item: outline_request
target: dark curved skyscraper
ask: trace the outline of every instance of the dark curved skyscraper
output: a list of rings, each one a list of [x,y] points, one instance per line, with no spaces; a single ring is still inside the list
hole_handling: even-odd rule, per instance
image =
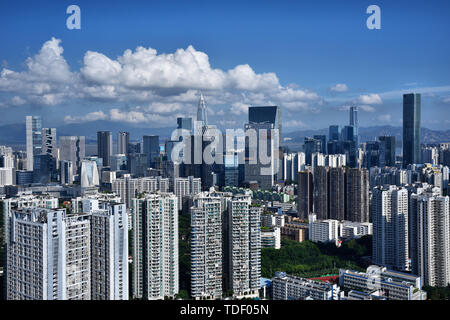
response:
[[[420,155],[421,157],[420,148],[420,133],[421,111],[421,94],[410,93],[412,94],[404,94],[403,97],[403,164],[405,167],[409,164],[416,164],[421,162]]]
[[[103,166],[110,166],[110,158],[112,154],[112,136],[110,131],[98,131],[97,134],[97,139],[98,157],[103,159]]]

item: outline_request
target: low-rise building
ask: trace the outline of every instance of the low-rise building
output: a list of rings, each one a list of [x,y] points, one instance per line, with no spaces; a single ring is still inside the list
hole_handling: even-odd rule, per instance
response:
[[[385,267],[372,265],[368,267],[366,272],[361,272],[350,270],[340,269],[339,282],[341,289],[348,293],[351,298],[355,298],[355,291],[364,293],[360,297],[365,294],[385,298],[389,300],[426,300],[426,293],[422,289],[422,279],[418,276],[400,272],[389,270]],[[353,290],[353,294],[349,293]]]
[[[337,285],[319,281],[313,280],[292,276],[282,272],[278,272],[272,280],[273,296],[273,300],[339,300],[340,290]]]

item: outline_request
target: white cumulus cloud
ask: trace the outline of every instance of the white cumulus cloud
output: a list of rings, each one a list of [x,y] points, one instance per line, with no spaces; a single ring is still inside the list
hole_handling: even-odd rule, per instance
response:
[[[344,92],[348,91],[348,86],[346,84],[342,84],[340,83],[330,87],[329,90],[333,92]]]

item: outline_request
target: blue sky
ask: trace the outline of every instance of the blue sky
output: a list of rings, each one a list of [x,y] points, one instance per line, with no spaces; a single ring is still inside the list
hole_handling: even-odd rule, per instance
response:
[[[99,120],[125,121],[140,126],[174,126],[176,115],[194,115],[200,90],[205,95],[210,114],[209,119],[223,127],[240,127],[246,118],[248,105],[277,104],[283,108],[283,120],[286,130],[323,128],[332,123],[345,124],[349,121],[346,110],[350,104],[360,105],[360,126],[379,125],[400,125],[402,92],[416,91],[423,94],[423,126],[436,129],[450,129],[450,3],[446,1],[336,1],[163,1],[1,1],[0,6],[0,59],[2,71],[0,78],[0,110],[8,116],[0,118],[0,124],[23,122],[25,114],[41,114],[48,123],[81,122]],[[81,30],[67,30],[66,25],[66,9],[71,3],[81,7]],[[381,9],[381,30],[369,30],[366,26],[366,7],[376,3]]]

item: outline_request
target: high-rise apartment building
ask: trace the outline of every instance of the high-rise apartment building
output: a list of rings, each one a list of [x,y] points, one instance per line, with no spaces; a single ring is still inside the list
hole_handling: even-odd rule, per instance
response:
[[[319,219],[323,220],[328,218],[329,206],[330,200],[329,198],[330,194],[328,190],[329,182],[329,167],[319,166],[314,168],[313,183],[313,209],[318,218]]]
[[[27,208],[20,210],[12,210],[9,215],[9,234],[7,240],[7,300],[91,300],[91,261],[90,220],[88,214],[66,214],[65,210],[57,209]]]
[[[225,261],[225,277],[226,281],[225,286],[227,289],[232,290],[235,297],[258,297],[259,281],[261,272],[260,259],[261,240],[260,217],[262,208],[258,207],[251,207],[251,195],[243,195],[233,197],[227,201],[227,210],[224,221],[225,239],[224,243]]]
[[[86,205],[90,207],[91,219],[91,246],[92,284],[91,295],[93,300],[129,300],[128,267],[128,217],[125,204],[119,203],[100,202],[94,199],[83,200],[83,212],[88,212]]]
[[[405,168],[409,164],[416,164],[421,163],[420,140],[421,128],[421,95],[416,93],[403,94],[403,164]]]
[[[222,247],[222,212],[223,208],[222,199],[218,196],[210,194],[206,192],[203,192],[194,197],[193,205],[190,210],[191,216],[191,296],[195,299],[220,299],[222,296],[222,260],[223,256]]]
[[[131,208],[132,203],[132,199],[136,197],[139,193],[161,191],[159,192],[167,193],[169,190],[169,178],[154,177],[136,178],[131,178],[130,175],[124,175],[124,178],[116,179],[111,182],[112,186],[112,191],[122,199],[120,200],[126,204],[127,208]]]
[[[328,186],[326,186],[328,195],[328,213],[327,218],[322,216],[318,215],[318,219],[326,219],[345,220],[345,191],[346,191],[345,187],[346,169],[341,167],[336,168],[330,168],[329,173]],[[319,182],[321,185],[323,181],[318,181],[315,176],[314,185]],[[313,209],[316,211],[316,208]]]
[[[356,168],[348,168],[346,171],[346,196],[345,219],[350,221],[359,222],[369,222],[369,191],[370,187],[369,174],[368,170],[364,168],[360,169]]]
[[[422,277],[425,285],[443,287],[450,285],[450,204],[449,197],[436,195],[425,191],[423,194],[411,194],[411,214],[414,218],[415,222],[412,226],[414,229],[416,237],[411,239],[413,242],[411,246],[413,253],[411,256],[412,272]]]
[[[162,194],[147,194],[142,197],[132,199],[133,229],[133,269],[132,292],[133,298],[141,298],[150,300],[161,299],[165,297],[174,297],[179,291],[178,235],[178,204],[176,196],[172,194]]]
[[[308,170],[298,172],[298,186],[297,209],[299,218],[304,219],[308,219],[309,214],[313,212],[313,174],[311,170],[307,169]]]
[[[406,188],[389,185],[391,186],[374,187],[371,202],[371,214],[373,226],[373,250],[372,259],[373,263],[398,270],[409,270],[410,268],[408,261],[409,256],[408,217],[408,192]]]
[[[195,178],[192,176],[188,176],[190,177],[184,178],[179,177],[174,179],[174,192],[177,197],[178,201],[178,206],[181,210],[182,206],[183,196],[188,195],[195,195],[201,192],[202,185],[201,180],[200,178]]]

